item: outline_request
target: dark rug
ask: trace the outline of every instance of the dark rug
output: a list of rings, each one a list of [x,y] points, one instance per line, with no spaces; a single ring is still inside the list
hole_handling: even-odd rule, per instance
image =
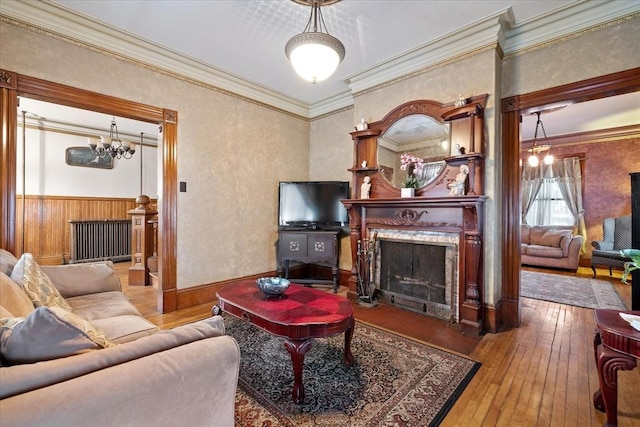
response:
[[[610,309],[627,310],[626,306],[616,291],[614,287],[609,281],[587,278],[521,270],[521,295],[525,297],[593,309]]]
[[[291,394],[293,381],[292,362],[281,338],[270,335],[248,323],[225,315],[226,332],[238,341],[241,351],[240,379],[236,399],[236,426],[250,427],[261,426],[277,427],[282,426],[438,426],[481,365],[464,357],[414,341],[357,321],[351,347],[355,360],[352,366],[343,364],[344,335],[322,339],[315,339],[304,360],[303,382],[305,389],[305,399],[299,406],[293,403]]]

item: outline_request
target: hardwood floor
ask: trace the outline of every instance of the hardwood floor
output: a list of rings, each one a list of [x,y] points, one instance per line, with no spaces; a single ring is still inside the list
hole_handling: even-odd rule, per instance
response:
[[[595,326],[593,310],[538,300],[523,298],[521,302],[521,327],[495,334],[487,334],[480,339],[460,335],[459,331],[443,322],[393,307],[382,305],[372,309],[354,305],[356,319],[466,355],[483,365],[443,421],[442,426],[602,426],[606,416],[593,408],[592,395],[599,388],[593,349],[593,333]],[[127,295],[146,318],[165,329],[209,317],[212,302],[165,315],[157,313],[154,290],[150,287],[126,287],[128,263],[116,264]],[[618,422],[619,427],[640,426],[640,367],[632,371],[619,371]],[[609,279],[625,302],[630,306],[630,286],[620,283],[620,272],[615,272],[610,280],[606,270],[598,270],[599,279]],[[580,268],[577,275],[591,278],[590,268]],[[574,274],[554,271],[558,274]]]

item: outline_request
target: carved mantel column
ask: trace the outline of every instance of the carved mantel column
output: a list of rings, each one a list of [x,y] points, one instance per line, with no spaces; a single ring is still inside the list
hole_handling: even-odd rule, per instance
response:
[[[131,266],[128,273],[129,285],[138,286],[145,286],[151,284],[149,276],[148,259],[154,252],[154,231],[153,224],[150,220],[158,214],[157,210],[152,209],[149,197],[145,195],[141,195],[136,198],[136,208],[126,212],[131,215],[132,225],[131,247],[132,253]]]

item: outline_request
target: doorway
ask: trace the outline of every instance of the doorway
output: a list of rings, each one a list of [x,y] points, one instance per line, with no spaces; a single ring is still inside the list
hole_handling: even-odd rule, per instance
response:
[[[499,314],[505,327],[518,327],[520,323],[520,223],[521,212],[520,189],[521,182],[520,169],[520,115],[533,111],[564,103],[578,103],[628,93],[640,91],[640,67],[629,70],[526,94],[502,99],[502,158],[503,162],[502,215],[502,295]]]
[[[163,313],[176,311],[177,305],[176,253],[177,195],[177,133],[178,117],[177,112],[63,85],[19,74],[6,70],[0,70],[0,102],[2,109],[0,116],[0,129],[2,129],[2,144],[0,148],[0,156],[3,160],[3,167],[0,176],[1,197],[0,224],[0,246],[16,254],[16,197],[17,193],[16,182],[17,123],[18,97],[32,98],[53,103],[154,124],[162,127],[160,173],[163,178],[161,190],[158,195],[159,201],[158,253],[159,259],[159,287],[157,300],[158,310]]]

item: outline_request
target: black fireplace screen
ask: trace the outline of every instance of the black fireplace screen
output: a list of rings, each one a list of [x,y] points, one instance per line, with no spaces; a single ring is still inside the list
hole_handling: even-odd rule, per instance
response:
[[[379,240],[381,256],[380,263],[380,289],[425,301],[429,301],[446,305],[446,265],[445,261],[446,247],[439,245],[421,244],[383,240]]]

